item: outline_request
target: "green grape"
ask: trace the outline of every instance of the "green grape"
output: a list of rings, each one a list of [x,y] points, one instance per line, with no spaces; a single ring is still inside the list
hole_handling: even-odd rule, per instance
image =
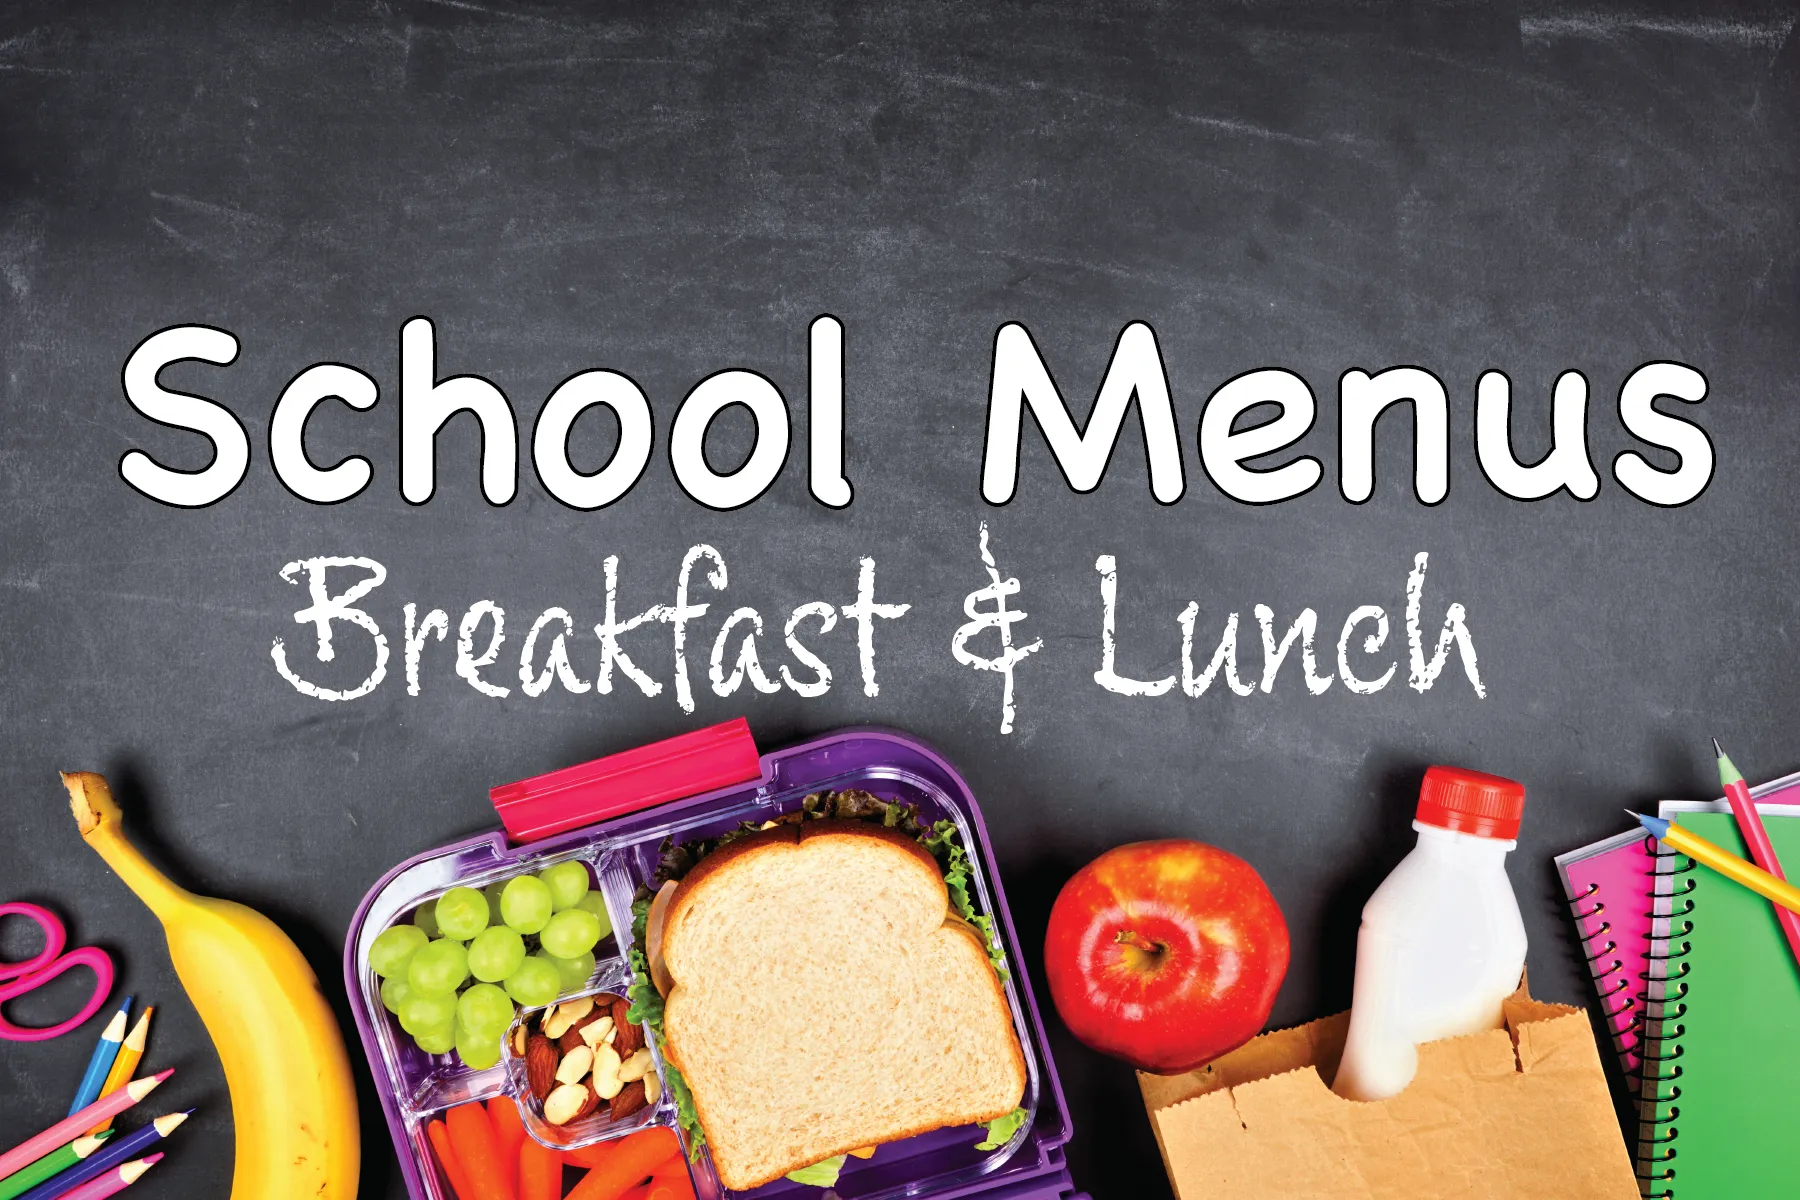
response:
[[[609,914],[606,908],[604,898],[598,890],[590,890],[574,907],[593,913],[599,919],[602,929],[602,937],[611,932],[612,928]]]
[[[495,1065],[500,1059],[500,1031],[478,1033],[460,1025],[455,1033],[455,1048],[464,1065],[473,1070],[483,1070]]]
[[[413,913],[413,924],[426,934],[428,938],[435,938],[441,936],[435,914],[435,903],[423,905]]]
[[[589,891],[590,883],[587,868],[581,861],[569,861],[556,864],[539,873],[539,877],[550,890],[555,911],[560,911],[575,907]]]
[[[382,932],[371,944],[368,956],[370,967],[377,975],[385,979],[403,976],[413,954],[430,940],[423,931],[412,925],[395,925]]]
[[[476,983],[463,992],[456,1005],[456,1013],[459,1024],[473,1032],[499,1037],[512,1022],[515,1010],[512,1000],[502,988],[491,983]]]
[[[560,981],[560,994],[567,994],[581,990],[592,976],[596,963],[593,952],[589,951],[570,958],[558,958],[551,955],[551,960],[558,970]]]
[[[454,1022],[439,1028],[434,1028],[413,1035],[415,1043],[425,1053],[433,1055],[447,1054],[455,1045],[456,1033]]]
[[[404,978],[396,977],[384,980],[380,988],[380,994],[384,1007],[389,1011],[398,1015],[411,992],[410,986]]]
[[[491,926],[478,934],[468,946],[467,959],[470,971],[476,979],[488,983],[500,982],[513,972],[524,959],[526,953],[523,939],[518,932],[506,926]]]
[[[414,993],[452,994],[468,976],[467,953],[460,943],[450,939],[438,939],[430,942],[415,953],[408,967],[407,982]]]
[[[505,881],[498,881],[483,888],[482,892],[489,904],[490,924],[499,910],[499,905]]]
[[[529,957],[505,980],[504,987],[510,997],[524,1007],[536,1007],[549,1004],[559,994],[561,980],[556,965],[550,957],[540,953]]]
[[[599,920],[593,914],[582,909],[568,909],[554,915],[540,933],[540,941],[544,950],[554,957],[573,958],[591,949],[598,943],[602,932]]]
[[[521,934],[535,934],[542,930],[554,911],[553,899],[549,888],[541,879],[527,875],[510,880],[503,891],[501,913],[504,924]]]
[[[403,1029],[415,1036],[421,1032],[436,1029],[453,1022],[458,1010],[458,1000],[453,993],[433,993],[421,994],[414,992],[407,996],[398,1015]]]
[[[442,935],[464,941],[472,938],[489,924],[488,900],[482,893],[467,887],[454,887],[439,898],[436,908],[436,918]]]

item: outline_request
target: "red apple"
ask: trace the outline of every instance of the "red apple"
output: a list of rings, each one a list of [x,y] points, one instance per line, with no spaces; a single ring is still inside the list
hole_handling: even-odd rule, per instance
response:
[[[1194,840],[1167,839],[1126,845],[1107,851],[1074,875],[1060,892],[1051,912],[1045,943],[1045,970],[1055,1008],[1073,1034],[1085,1044],[1153,1073],[1176,1074],[1197,1068],[1253,1038],[1266,1022],[1290,959],[1288,931],[1278,905],[1255,869],[1237,856]]]

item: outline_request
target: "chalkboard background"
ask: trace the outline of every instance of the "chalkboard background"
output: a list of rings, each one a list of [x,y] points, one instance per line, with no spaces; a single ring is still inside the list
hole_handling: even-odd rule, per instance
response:
[[[1407,822],[1423,767],[1444,760],[1526,780],[1530,807],[1511,871],[1525,910],[1536,992],[1576,1003],[1588,995],[1548,865],[1551,854],[1621,828],[1620,806],[1714,792],[1704,737],[1716,731],[1754,778],[1800,767],[1794,663],[1800,560],[1796,333],[1800,328],[1800,45],[1792,6],[1535,10],[1506,5],[621,5],[399,0],[286,6],[12,4],[0,19],[0,855],[3,897],[46,901],[122,960],[124,987],[159,1005],[151,1062],[180,1070],[157,1100],[201,1109],[139,1197],[224,1195],[232,1162],[223,1078],[149,917],[75,837],[55,771],[91,767],[111,776],[152,854],[195,888],[251,902],[282,921],[333,984],[346,925],[364,890],[395,861],[492,824],[487,787],[743,713],[766,748],[855,722],[901,726],[939,745],[970,777],[986,813],[1041,1001],[1041,928],[1060,883],[1101,848],[1150,835],[1191,835],[1229,847],[1263,871],[1291,922],[1295,958],[1274,1019],[1294,1023],[1347,1005],[1359,905],[1412,841]],[[704,648],[727,611],[854,599],[858,558],[877,560],[877,598],[914,607],[876,630],[879,697],[861,693],[851,626],[812,640],[837,677],[826,697],[702,694],[691,716],[663,695],[518,694],[516,647],[537,612],[558,604],[575,615],[577,668],[593,678],[604,556],[619,555],[623,609],[670,602],[682,552],[703,541],[724,554],[732,579],[693,637]],[[506,389],[526,429],[552,386],[586,366],[626,371],[652,399],[658,450],[641,484],[607,511],[569,511],[523,470],[518,498],[494,509],[477,492],[475,421],[459,416],[439,438],[437,498],[414,509],[397,496],[397,329],[415,313],[437,322],[440,374],[478,372]],[[1120,563],[1120,671],[1150,678],[1178,670],[1177,612],[1194,599],[1207,650],[1231,610],[1244,621],[1246,674],[1261,669],[1252,605],[1318,609],[1328,652],[1344,614],[1375,602],[1399,619],[1408,569],[1428,552],[1427,637],[1452,599],[1465,602],[1489,698],[1477,699],[1454,660],[1433,689],[1309,695],[1291,662],[1271,694],[1123,698],[1098,689],[1100,553]],[[1150,499],[1135,415],[1099,491],[1072,495],[1028,422],[1018,499],[990,510],[977,490],[992,338],[1001,322],[1026,322],[1078,414],[1092,396],[1120,327],[1141,318],[1158,331],[1187,453],[1189,493],[1170,508]],[[698,379],[727,366],[758,369],[783,388],[803,437],[807,322],[826,311],[845,322],[851,508],[831,512],[808,497],[803,440],[767,496],[728,515],[703,510],[674,485],[664,453],[675,406]],[[332,705],[298,694],[271,666],[275,637],[322,683],[283,563],[319,554],[372,556],[390,575],[367,605],[397,645],[403,603],[461,611],[488,598],[509,614],[494,701],[454,676],[450,644],[427,649],[416,699],[398,669],[368,698]],[[118,383],[126,355],[150,332],[185,321],[229,328],[243,343],[235,366],[179,365],[165,379],[228,403],[253,434],[252,472],[237,493],[206,511],[170,510],[129,490],[115,466],[129,447],[194,470],[206,443],[133,414]],[[1261,365],[1297,370],[1321,398],[1305,447],[1328,471],[1311,495],[1266,509],[1241,506],[1207,484],[1192,443],[1201,407],[1220,382]],[[1719,472],[1699,502],[1661,511],[1615,484],[1617,386],[1634,366],[1662,357],[1702,369]],[[1406,416],[1381,422],[1377,496],[1357,507],[1336,494],[1336,377],[1406,362],[1435,370],[1452,393],[1452,494],[1436,509],[1413,499]],[[1493,367],[1516,382],[1520,457],[1548,448],[1549,385],[1565,368],[1587,374],[1598,499],[1517,503],[1485,484],[1471,448],[1474,378]],[[1131,1074],[1053,1029],[1052,1042],[1075,1117],[1074,1173],[1097,1198],[1167,1194]],[[322,406],[308,434],[315,462],[367,455],[375,484],[342,506],[311,507],[282,489],[266,461],[267,414],[293,374],[326,359],[359,365],[382,383],[375,411]],[[987,583],[976,550],[981,520],[1044,648],[1020,668],[1017,730],[999,735],[999,679],[952,660],[964,596]],[[100,1022],[73,1037],[0,1051],[0,1129],[23,1130],[61,1114]],[[365,1089],[365,1197],[402,1195],[373,1098]],[[748,452],[742,411],[719,420],[709,449],[722,469]],[[628,638],[634,660],[668,685],[667,632]],[[590,418],[575,441],[587,470],[606,459],[613,434]],[[368,638],[340,625],[343,679],[368,668]],[[73,987],[13,1006],[25,1017],[71,1002]]]

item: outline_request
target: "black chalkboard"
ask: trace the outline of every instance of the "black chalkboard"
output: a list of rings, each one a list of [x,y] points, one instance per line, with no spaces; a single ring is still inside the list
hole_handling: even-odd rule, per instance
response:
[[[443,0],[268,6],[38,3],[0,14],[0,822],[2,897],[48,902],[122,962],[124,988],[160,1005],[151,1061],[180,1069],[162,1098],[200,1111],[137,1197],[223,1195],[232,1166],[229,1108],[216,1058],[173,976],[155,924],[75,837],[55,771],[105,770],[152,854],[189,884],[273,914],[334,984],[346,925],[365,888],[402,857],[493,824],[487,787],[744,713],[768,748],[851,723],[894,725],[933,741],[968,774],[985,808],[1041,1002],[1041,931],[1060,883],[1103,847],[1153,835],[1195,835],[1253,861],[1286,909],[1296,952],[1274,1019],[1294,1023],[1347,1005],[1359,905],[1409,844],[1412,799],[1426,764],[1447,761],[1524,779],[1531,799],[1511,872],[1526,912],[1536,992],[1579,1004],[1588,994],[1548,859],[1622,826],[1621,806],[1714,792],[1704,736],[1716,732],[1757,779],[1796,768],[1800,269],[1800,49],[1794,5],[1014,5],[584,4]],[[528,463],[531,420],[557,382],[590,366],[625,372],[651,400],[657,447],[642,481],[609,509],[567,509],[523,466],[517,498],[493,508],[479,494],[475,419],[457,416],[439,437],[437,495],[417,508],[398,496],[398,329],[418,313],[436,323],[440,375],[479,373],[511,398]],[[1449,602],[1463,602],[1487,696],[1478,699],[1455,655],[1428,693],[1395,680],[1378,694],[1308,693],[1292,660],[1269,693],[1124,697],[1101,690],[1100,555],[1118,563],[1117,670],[1144,679],[1180,671],[1179,612],[1194,601],[1203,653],[1236,611],[1246,679],[1261,676],[1254,606],[1319,613],[1321,671],[1352,608],[1383,605],[1402,648],[1406,579],[1423,553],[1426,651]],[[992,509],[980,497],[983,422],[996,328],[1024,323],[1077,414],[1091,401],[1121,328],[1140,319],[1157,331],[1187,462],[1188,492],[1169,507],[1152,499],[1135,414],[1097,491],[1073,494],[1029,421],[1015,499]],[[252,435],[249,476],[226,500],[193,512],[155,504],[122,482],[116,464],[133,447],[182,470],[206,465],[205,439],[151,423],[125,403],[120,368],[145,336],[187,322],[232,331],[237,362],[172,366],[163,382],[226,403]],[[630,634],[632,658],[664,691],[522,695],[512,663],[535,615],[566,607],[579,674],[594,678],[608,556],[617,556],[621,614],[671,602],[681,557],[694,544],[716,547],[731,577],[694,633],[695,712],[676,703],[667,631]],[[700,379],[729,366],[762,372],[787,396],[797,434],[785,471],[759,501],[717,514],[682,493],[665,457],[675,406]],[[1318,396],[1319,421],[1295,451],[1321,459],[1326,481],[1303,498],[1256,508],[1223,496],[1199,469],[1193,436],[1208,395],[1258,367],[1296,371]],[[852,602],[862,558],[875,560],[877,599],[912,607],[874,630],[878,696],[860,686],[854,625],[807,637],[835,677],[826,695],[712,693],[703,651],[733,607],[757,606],[773,662],[783,617],[803,601]],[[388,679],[363,699],[330,704],[298,693],[270,662],[276,638],[324,682],[285,563],[332,554],[379,560],[388,576],[365,601],[394,646]],[[1359,506],[1337,494],[1337,377],[1402,363],[1434,371],[1450,395],[1451,492],[1434,508],[1413,497],[1408,417],[1378,425],[1376,495]],[[1550,386],[1563,370],[1585,373],[1598,498],[1517,502],[1485,483],[1472,448],[1475,379],[1490,368],[1511,376],[1520,459],[1548,450]],[[1658,358],[1703,371],[1708,397],[1680,414],[1708,431],[1717,473],[1695,503],[1663,510],[1628,495],[1609,468],[1634,443],[1615,415],[1621,381]],[[1167,1193],[1130,1070],[1081,1049],[1057,1028],[1051,1038],[1078,1129],[1070,1158],[1080,1186],[1107,1200]],[[336,507],[296,500],[269,470],[268,415],[291,377],[325,360],[357,365],[380,384],[377,408],[320,407],[306,443],[315,463],[366,456],[373,485]],[[849,508],[816,503],[806,487],[807,325],[822,312],[844,322]],[[965,596],[985,586],[980,524],[1041,648],[1017,669],[1016,728],[1000,734],[1000,680],[951,656]],[[62,1113],[100,1021],[73,1037],[0,1050],[0,1129],[31,1129]],[[454,674],[455,622],[479,599],[507,612],[495,700]],[[406,694],[399,635],[404,604],[447,610],[451,638],[425,646],[417,697]],[[364,1071],[365,1197],[402,1195]],[[749,453],[750,421],[729,411],[707,447],[721,472]],[[596,470],[615,436],[602,416],[578,427],[575,463]],[[369,669],[367,635],[338,626],[342,680]],[[13,1006],[41,1016],[73,988]]]

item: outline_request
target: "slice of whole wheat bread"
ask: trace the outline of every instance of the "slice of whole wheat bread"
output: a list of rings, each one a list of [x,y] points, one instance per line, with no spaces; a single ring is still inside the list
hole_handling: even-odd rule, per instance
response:
[[[688,873],[669,903],[660,948],[673,984],[665,1001],[666,1053],[687,1081],[720,1181],[733,1191],[753,1188],[828,1157],[940,1128],[991,1120],[1019,1106],[1027,1070],[1006,1000],[979,933],[951,914],[944,879],[930,853],[906,835],[863,822],[820,820],[766,830],[717,850]]]

